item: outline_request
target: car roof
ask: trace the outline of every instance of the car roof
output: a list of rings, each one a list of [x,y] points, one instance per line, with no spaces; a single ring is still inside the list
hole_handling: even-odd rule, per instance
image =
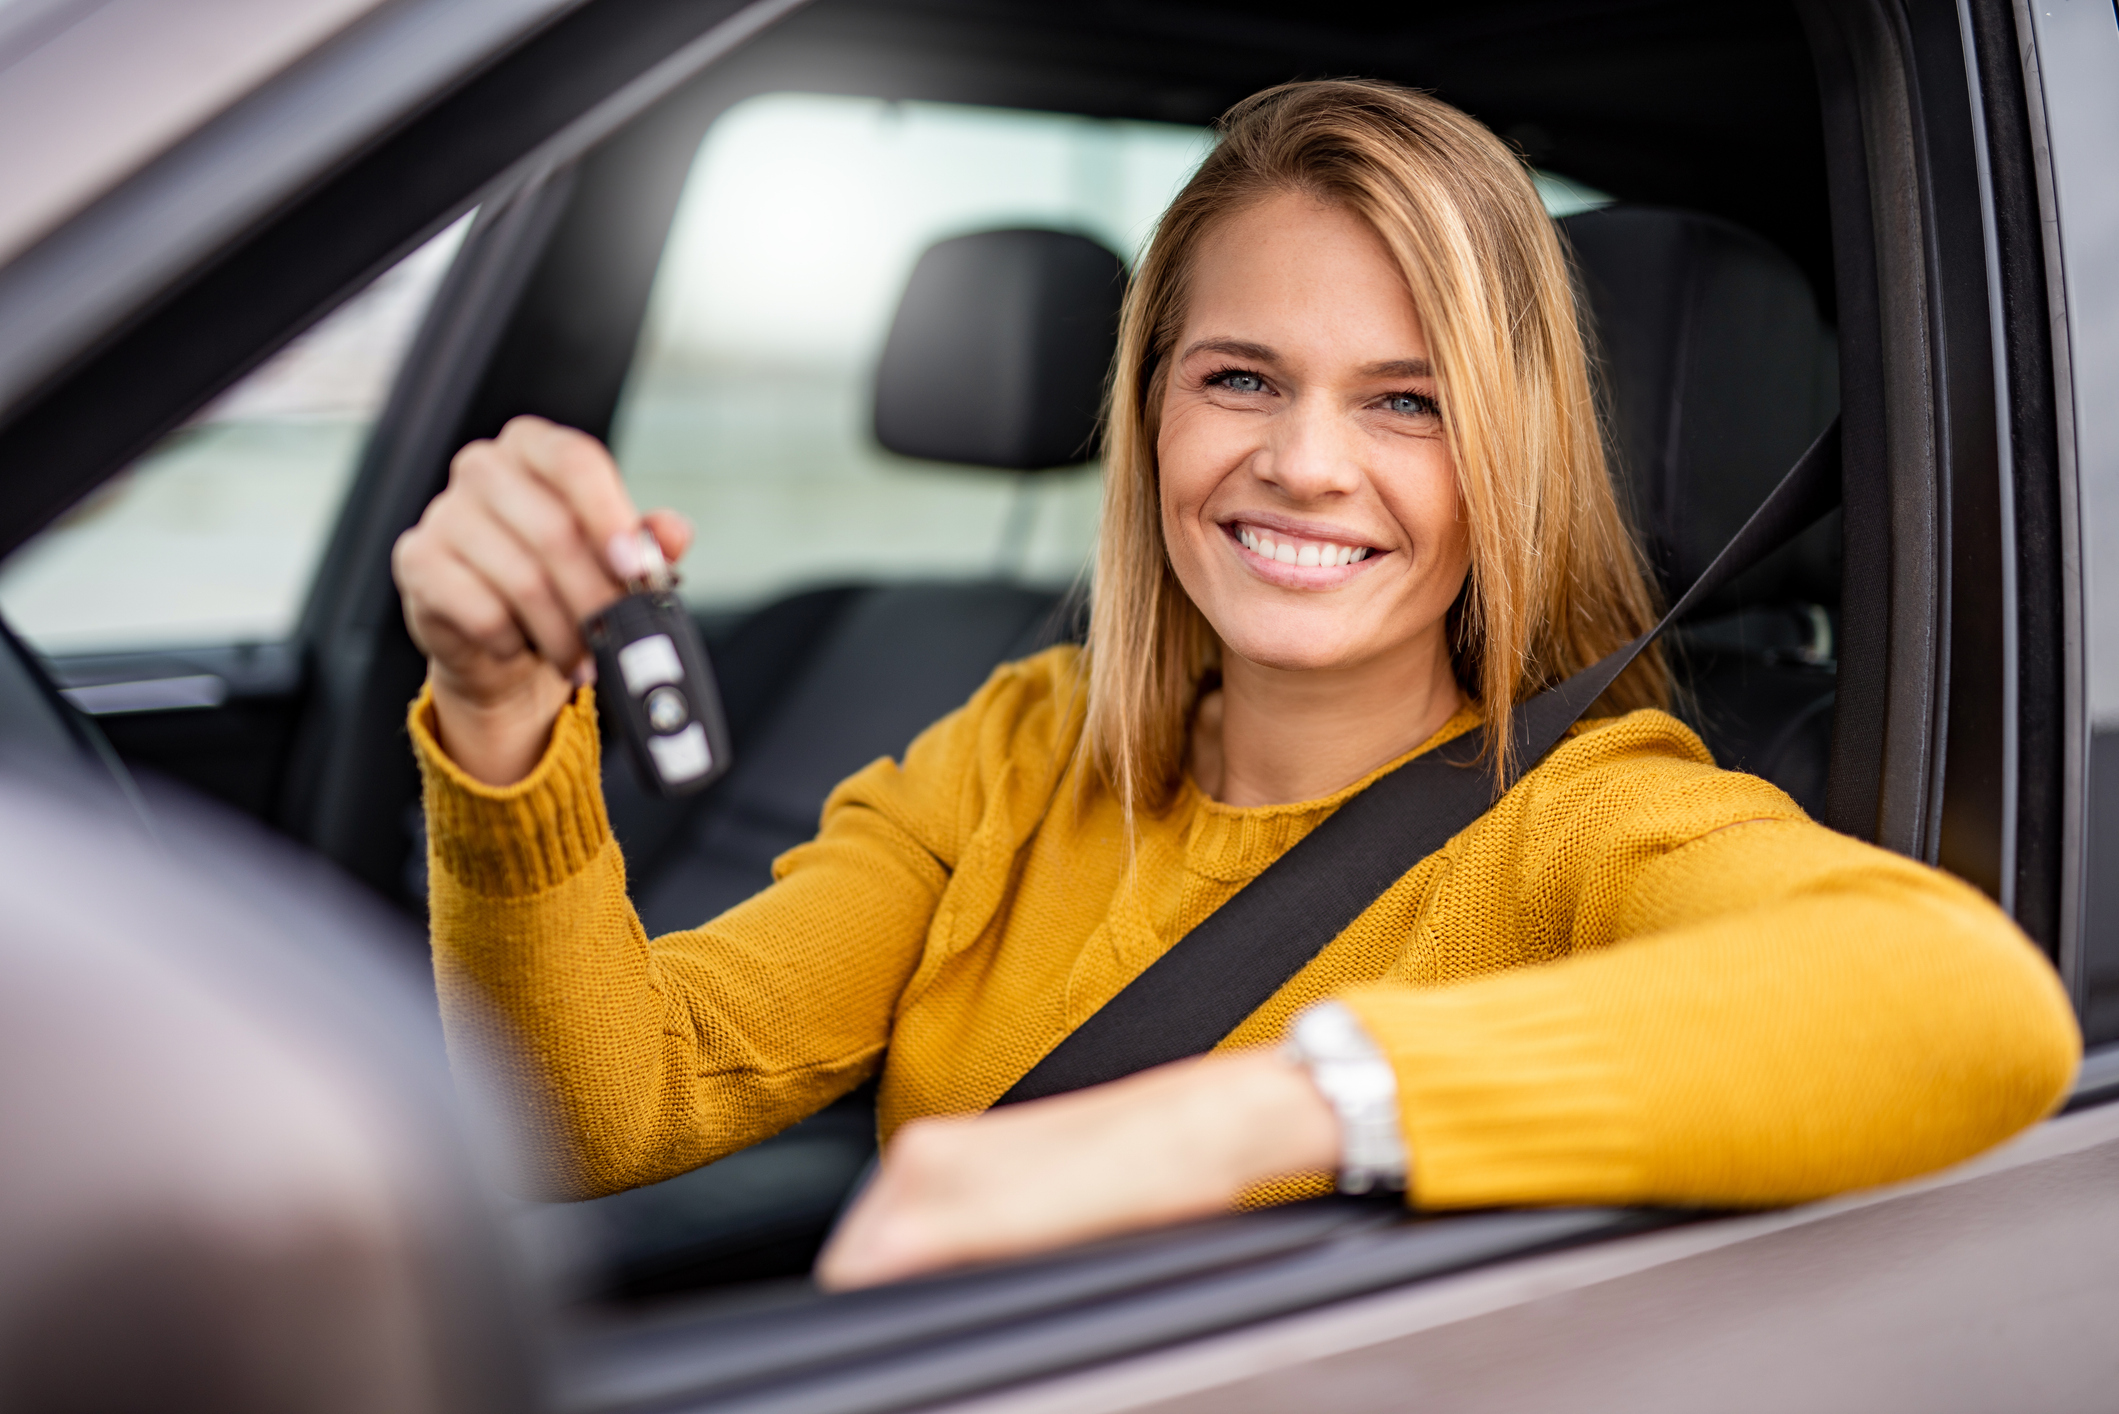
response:
[[[509,46],[582,0],[28,0],[15,0],[0,11],[0,130],[35,138],[0,146],[0,365],[0,408],[14,402],[197,262]]]
[[[178,0],[13,0],[0,6],[0,127],[24,140],[0,148],[0,259],[3,263],[255,89],[380,7],[381,0],[310,0],[300,5],[247,0],[217,5]]]

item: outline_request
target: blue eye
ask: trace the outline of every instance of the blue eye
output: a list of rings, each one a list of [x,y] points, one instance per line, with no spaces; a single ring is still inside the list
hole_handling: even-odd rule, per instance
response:
[[[1221,387],[1229,391],[1240,393],[1259,393],[1266,390],[1262,376],[1246,370],[1232,369],[1214,374],[1207,380],[1209,384]]]
[[[1409,416],[1424,416],[1434,414],[1439,410],[1434,400],[1426,395],[1413,392],[1403,392],[1385,396],[1384,406],[1388,411]]]

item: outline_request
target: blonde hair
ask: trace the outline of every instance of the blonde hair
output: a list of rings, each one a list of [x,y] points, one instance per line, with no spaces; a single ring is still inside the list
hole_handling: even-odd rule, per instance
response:
[[[1219,640],[1175,577],[1162,532],[1156,449],[1167,364],[1186,317],[1189,277],[1203,238],[1221,221],[1263,199],[1294,192],[1343,207],[1368,222],[1398,262],[1423,323],[1468,525],[1472,567],[1450,617],[1454,675],[1482,715],[1497,783],[1507,780],[1511,708],[1651,627],[1656,603],[1609,479],[1570,264],[1522,162],[1479,122],[1430,96],[1372,80],[1282,84],[1240,102],[1219,120],[1219,143],[1163,215],[1125,300],[1104,435],[1106,480],[1087,649],[1088,694],[1082,748],[1131,813],[1165,807],[1182,771],[1190,715],[1202,676],[1218,663]],[[1599,699],[1612,712],[1668,704],[1669,681],[1662,657],[1651,649]]]

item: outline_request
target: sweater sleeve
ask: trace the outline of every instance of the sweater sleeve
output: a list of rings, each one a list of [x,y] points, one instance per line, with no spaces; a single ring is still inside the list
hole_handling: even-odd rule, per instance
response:
[[[1814,824],[1767,782],[1714,769],[1688,732],[1689,750],[1659,750],[1639,724],[1579,736],[1524,783],[1524,797],[1498,826],[1516,832],[1515,862],[1479,906],[1535,938],[1554,961],[1432,990],[1373,983],[1345,998],[1386,1050],[1398,1077],[1417,1203],[1437,1207],[1579,1202],[1728,1206],[1781,1204],[1911,1177],[1969,1157],[2051,1112],[2067,1092],[2081,1049],[2072,1011],[2051,967],[2003,913],[1977,891],[1945,874]]]
[[[834,791],[817,837],[775,861],[773,886],[700,927],[649,939],[628,899],[623,858],[604,815],[593,695],[585,689],[559,716],[543,759],[525,780],[499,789],[461,772],[439,747],[427,692],[411,707],[410,730],[424,778],[430,857],[430,913],[436,973],[453,1060],[485,1081],[509,1113],[532,1189],[542,1196],[589,1197],[669,1177],[768,1136],[855,1086],[878,1066],[898,996],[914,969],[957,848],[965,787],[960,748],[976,703],[924,733],[901,768],[883,759]]]

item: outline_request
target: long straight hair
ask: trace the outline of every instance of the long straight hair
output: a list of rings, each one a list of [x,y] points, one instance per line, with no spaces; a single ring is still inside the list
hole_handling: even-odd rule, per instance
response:
[[[1512,707],[1650,628],[1656,601],[1609,479],[1570,264],[1524,166],[1485,126],[1435,98],[1382,82],[1341,80],[1284,84],[1244,100],[1220,119],[1217,145],[1161,218],[1125,301],[1106,417],[1106,478],[1088,638],[1086,719],[1080,747],[1132,814],[1166,807],[1182,770],[1189,720],[1202,676],[1218,662],[1219,640],[1174,574],[1163,535],[1156,447],[1169,358],[1186,320],[1191,273],[1202,241],[1220,222],[1264,199],[1295,192],[1348,209],[1375,229],[1401,270],[1425,331],[1469,530],[1470,572],[1448,620],[1455,678],[1482,715],[1496,782],[1506,780]],[[1662,656],[1651,649],[1599,699],[1607,712],[1667,705],[1670,685]]]

